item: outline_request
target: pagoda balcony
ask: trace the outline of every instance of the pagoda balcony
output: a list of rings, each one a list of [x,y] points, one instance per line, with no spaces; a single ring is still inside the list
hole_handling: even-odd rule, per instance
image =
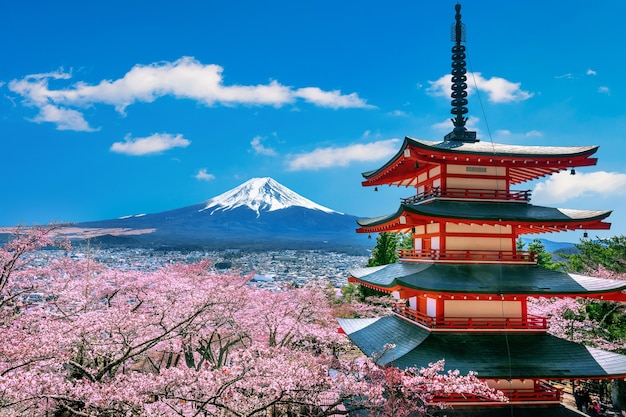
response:
[[[530,330],[545,331],[547,328],[547,318],[533,315],[528,315],[524,318],[520,317],[455,317],[435,318],[422,313],[401,303],[393,303],[392,310],[395,314],[434,331],[467,330]]]
[[[448,262],[453,263],[503,263],[532,264],[536,264],[536,255],[534,251],[498,251],[476,250],[455,250],[424,249],[420,250],[398,250],[400,260],[409,262],[414,261],[427,261],[444,263]]]
[[[512,191],[488,189],[474,189],[446,188],[436,187],[427,191],[419,193],[412,197],[401,199],[402,204],[416,204],[425,200],[436,198],[444,198],[468,200],[468,199],[487,200],[526,202],[530,201],[531,190],[518,191],[510,190]]]
[[[520,404],[539,403],[543,404],[554,403],[560,403],[562,396],[562,389],[557,388],[544,383],[542,383],[533,389],[499,389],[508,399],[507,404]],[[480,405],[480,403],[491,402],[493,401],[483,397],[466,393],[450,393],[452,394],[439,395],[435,395],[431,403],[444,402],[450,405]]]

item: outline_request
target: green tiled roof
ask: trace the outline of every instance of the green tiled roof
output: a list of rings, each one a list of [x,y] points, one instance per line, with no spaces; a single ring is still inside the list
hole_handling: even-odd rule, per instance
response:
[[[413,138],[405,137],[405,144],[426,149],[447,150],[460,153],[487,155],[494,155],[522,157],[536,157],[540,156],[549,157],[570,157],[587,154],[593,154],[598,148],[598,146],[531,146],[517,145],[493,143],[488,141],[482,142],[468,142],[448,141],[436,142]]]
[[[550,270],[532,265],[472,264],[403,263],[399,262],[381,267],[363,268],[356,268],[349,271],[352,276],[366,283],[385,288],[392,288],[396,286],[425,291],[464,293],[550,295],[592,293],[602,293],[626,290],[626,281],[590,277]]]
[[[611,214],[611,210],[579,210],[554,208],[522,203],[485,202],[449,201],[443,200],[437,200],[421,204],[401,204],[398,210],[392,214],[366,219],[360,219],[356,222],[361,226],[367,227],[385,223],[399,217],[404,211],[432,218],[450,218],[472,220],[514,221],[544,224],[548,222],[573,222],[599,220],[606,218]]]
[[[546,146],[529,146],[502,144],[478,141],[474,143],[468,142],[450,141],[436,142],[405,137],[403,144],[398,152],[384,165],[380,168],[362,173],[363,178],[368,178],[382,171],[394,161],[401,157],[407,147],[411,146],[427,150],[440,151],[444,150],[451,153],[479,155],[493,156],[494,157],[501,156],[525,158],[550,157],[565,157],[563,158],[585,155],[593,155],[597,150],[599,146],[572,146],[568,147]]]
[[[457,370],[464,374],[475,370],[480,378],[508,379],[513,378],[552,378],[556,379],[569,378],[621,377],[626,376],[626,356],[587,347],[552,336],[546,333],[461,333],[429,332],[396,316],[386,316],[379,319],[362,328],[346,333],[359,349],[370,357],[382,351],[385,344],[394,344],[395,348],[387,351],[378,361],[379,365],[391,364],[402,369],[410,367],[424,367],[444,358],[446,369]],[[339,323],[344,329],[350,327],[347,323],[351,319],[339,319]]]

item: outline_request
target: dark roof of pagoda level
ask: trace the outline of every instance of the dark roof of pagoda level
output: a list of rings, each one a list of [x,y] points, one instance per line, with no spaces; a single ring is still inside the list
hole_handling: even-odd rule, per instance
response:
[[[399,208],[395,213],[379,217],[357,220],[358,225],[364,228],[358,232],[371,232],[384,231],[391,222],[392,228],[400,224],[400,216],[409,215],[416,223],[407,223],[407,227],[418,224],[430,223],[434,219],[448,219],[460,222],[501,223],[520,223],[537,225],[536,233],[548,232],[550,227],[555,229],[551,231],[570,229],[583,228],[597,230],[609,229],[610,223],[601,222],[613,212],[609,210],[580,210],[546,207],[523,203],[436,200],[419,204],[401,204]],[[540,225],[545,225],[548,230],[542,230]],[[524,233],[533,233],[528,230],[524,230]],[[381,226],[378,230],[375,226]]]
[[[377,267],[356,268],[349,271],[351,276],[364,283],[383,289],[393,290],[404,288],[432,292],[483,294],[509,294],[555,296],[588,295],[613,293],[626,290],[626,281],[597,278],[549,270],[535,265],[466,264],[408,263],[400,262]]]
[[[440,163],[469,163],[474,165],[493,166],[506,164],[510,167],[512,183],[518,183],[534,179],[570,168],[596,165],[597,158],[590,158],[597,150],[599,146],[530,146],[501,144],[489,142],[474,142],[450,141],[436,142],[406,137],[399,151],[384,165],[378,169],[362,173],[365,180],[362,185],[384,184],[386,175],[393,171],[394,178],[406,171],[406,175],[414,175],[416,169],[407,161],[416,161]]]
[[[379,365],[391,364],[401,369],[409,367],[426,367],[431,363],[444,359],[446,369],[457,370],[464,374],[474,370],[480,378],[506,379],[515,378],[532,378],[555,379],[625,377],[626,373],[626,356],[581,345],[543,333],[432,333],[396,316],[388,316],[377,319],[339,319],[339,324],[353,342],[367,355],[381,353],[385,344],[394,344],[395,348],[388,351],[377,361]]]

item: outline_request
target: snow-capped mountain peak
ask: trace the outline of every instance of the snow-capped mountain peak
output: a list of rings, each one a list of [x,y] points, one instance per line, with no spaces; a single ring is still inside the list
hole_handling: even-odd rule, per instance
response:
[[[263,178],[253,178],[235,188],[208,200],[205,207],[199,211],[211,210],[211,215],[216,211],[224,211],[246,206],[256,212],[258,217],[261,211],[273,211],[295,206],[331,213],[342,214],[305,198],[267,176]]]

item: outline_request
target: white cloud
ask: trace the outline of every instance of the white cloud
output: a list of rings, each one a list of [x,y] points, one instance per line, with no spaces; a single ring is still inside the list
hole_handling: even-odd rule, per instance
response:
[[[609,87],[605,86],[601,86],[598,88],[598,92],[604,94],[610,95],[610,91]]]
[[[589,69],[588,69],[586,73],[586,75],[597,75],[597,72],[595,70]]]
[[[293,89],[274,80],[267,84],[253,85],[223,85],[222,66],[211,64],[203,64],[191,57],[184,57],[172,62],[159,62],[146,65],[136,65],[121,78],[114,80],[103,80],[93,85],[80,81],[66,88],[54,89],[49,88],[49,80],[68,80],[72,75],[61,71],[49,73],[29,75],[19,80],[12,80],[9,84],[9,89],[23,97],[23,104],[41,109],[47,105],[62,106],[66,109],[72,108],[73,113],[79,113],[79,109],[98,103],[112,105],[119,112],[123,114],[128,106],[137,102],[150,103],[161,97],[169,95],[179,99],[191,99],[208,106],[220,104],[225,106],[246,105],[269,105],[278,107],[295,102],[299,98],[318,106],[334,108],[371,107],[355,93],[344,95],[338,90],[324,91],[317,87]],[[65,119],[55,121],[69,128],[74,125]],[[45,116],[40,116],[40,120],[45,120]]]
[[[405,112],[400,110],[394,110],[394,111],[387,113],[391,116],[398,117],[405,117],[409,115]]]
[[[486,93],[489,101],[496,103],[503,103],[519,101],[523,101],[531,98],[534,94],[521,89],[521,83],[515,83],[500,77],[492,77],[488,79],[482,77],[481,73],[477,72],[473,73],[467,73],[468,94],[472,93],[476,86],[478,90]],[[441,96],[450,97],[451,75],[445,75],[435,81],[429,81],[430,85],[426,91],[436,96]]]
[[[554,78],[559,79],[573,79],[574,77],[572,73],[564,73],[566,74],[559,75],[554,77]]]
[[[255,136],[250,143],[255,153],[268,156],[275,156],[278,154],[277,153],[274,149],[265,147],[261,142],[266,138],[264,138],[260,136]]]
[[[202,168],[196,173],[195,177],[197,180],[206,181],[210,181],[216,179],[215,175],[208,173],[206,169]]]
[[[168,150],[175,147],[180,147],[185,148],[191,143],[188,139],[183,138],[181,134],[173,135],[165,133],[161,133],[142,138],[137,138],[133,139],[128,135],[123,142],[115,142],[110,149],[113,152],[136,156],[158,153]]]
[[[505,136],[508,140],[515,139],[521,139],[538,137],[542,137],[544,135],[539,131],[535,130],[531,130],[526,132],[518,133],[513,132],[507,129],[495,130],[495,136],[504,138]]]
[[[307,87],[305,88],[300,88],[293,93],[295,97],[303,98],[306,101],[321,107],[338,108],[371,108],[375,106],[367,105],[366,101],[358,97],[356,93],[346,95],[342,95],[340,90],[324,91],[317,87]]]
[[[626,174],[601,171],[589,173],[585,173],[577,172],[576,175],[570,175],[569,171],[564,171],[549,177],[546,181],[537,183],[532,193],[532,198],[534,203],[547,205],[563,203],[569,200],[584,196],[587,197],[613,196],[621,194],[626,194]]]
[[[55,123],[58,130],[87,131],[93,131],[98,130],[90,127],[88,123],[84,118],[82,113],[72,109],[62,108],[50,104],[46,104],[40,107],[38,115],[32,120],[37,123],[46,122]]]
[[[289,156],[288,169],[292,171],[309,170],[315,170],[340,166],[343,167],[347,166],[353,162],[371,162],[385,159],[397,152],[399,139],[390,139],[364,144],[356,144],[343,147],[336,147],[318,148],[311,152],[294,155]]]

